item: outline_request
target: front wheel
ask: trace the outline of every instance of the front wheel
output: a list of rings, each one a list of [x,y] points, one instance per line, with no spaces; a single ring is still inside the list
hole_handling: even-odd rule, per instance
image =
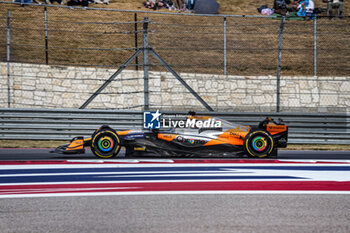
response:
[[[268,132],[261,130],[257,131],[254,131],[248,134],[245,139],[244,142],[244,149],[247,154],[251,157],[258,158],[269,157],[273,151],[274,149],[274,141],[270,134]]]
[[[119,152],[121,147],[120,146],[120,140],[118,135],[115,131],[110,128],[106,128],[99,131],[98,131],[92,136],[91,149],[95,156],[105,159],[115,157]]]

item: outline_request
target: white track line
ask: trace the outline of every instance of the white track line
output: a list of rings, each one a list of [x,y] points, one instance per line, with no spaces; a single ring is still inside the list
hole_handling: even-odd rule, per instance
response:
[[[77,193],[67,193],[33,194],[28,194],[6,195],[0,195],[0,198],[18,198],[49,197],[65,197],[88,196],[119,196],[142,195],[194,195],[192,194],[199,195],[204,195],[211,194],[209,195],[228,194],[234,195],[237,194],[248,194],[252,195],[263,194],[277,194],[288,195],[311,194],[315,195],[316,194],[320,194],[325,195],[323,194],[342,195],[349,195],[350,191],[152,191],[148,191],[146,192],[102,192],[104,193],[99,192]]]

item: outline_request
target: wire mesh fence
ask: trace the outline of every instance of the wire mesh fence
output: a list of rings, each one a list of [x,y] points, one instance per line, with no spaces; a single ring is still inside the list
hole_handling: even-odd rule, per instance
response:
[[[280,18],[224,16],[209,16],[174,14],[159,14],[147,12],[135,12],[100,9],[91,10],[83,8],[75,8],[31,5],[24,7],[15,4],[1,3],[0,30],[0,57],[2,61],[6,61],[6,31],[11,30],[11,61],[60,65],[74,65],[104,67],[118,67],[137,49],[142,47],[142,22],[145,16],[150,18],[149,35],[150,46],[166,59],[169,64],[180,72],[187,72],[240,75],[276,75],[278,38],[280,32],[281,22]],[[341,20],[330,20],[326,18],[304,21],[286,19],[283,32],[283,44],[282,69],[283,75],[315,75],[319,76],[336,75],[344,76],[349,73],[350,29],[350,18],[345,17]],[[136,63],[141,67],[143,62],[137,60],[129,67],[135,69]],[[159,70],[158,63],[151,63],[155,70]],[[6,17],[9,11],[11,16]]]
[[[134,36],[135,38],[135,23],[133,14],[129,14],[105,11],[103,15],[98,11],[88,11],[81,9],[75,9],[51,7],[46,7],[30,6],[13,8],[11,5],[9,20],[10,18],[11,42],[11,62],[43,63],[41,64],[64,65],[101,66],[115,66],[122,63],[135,49]],[[6,28],[6,13],[2,7],[2,14],[5,18],[1,22],[1,29]],[[5,39],[4,35],[2,31],[2,39]]]
[[[350,18],[345,18],[345,21],[340,20],[333,22],[328,21],[330,20],[323,20],[317,24],[317,66],[317,73],[326,76],[336,74],[341,76],[345,76],[350,74],[350,48],[349,44],[350,40]]]
[[[31,5],[23,7],[14,4],[0,3],[0,61],[14,64],[9,75],[3,67],[1,75],[2,107],[9,103],[13,107],[79,107],[119,68],[123,68],[127,60],[137,51],[144,49],[144,18],[149,17],[148,34],[148,45],[155,51],[215,110],[276,111],[276,105],[280,105],[280,111],[293,111],[299,107],[318,110],[323,106],[328,111],[345,111],[350,105],[350,88],[349,84],[350,62],[350,18],[345,17],[341,20],[329,20],[323,17],[312,20],[293,20],[269,17],[206,16],[97,9],[74,8]],[[145,87],[143,72],[127,73],[116,78],[113,83],[101,92],[94,102],[93,108],[143,108],[145,104],[145,96],[149,95],[149,108],[180,109],[185,107],[199,110],[203,107],[193,95],[178,80],[166,73],[167,69],[152,55],[146,63],[142,54],[125,67],[129,71],[142,71],[146,65],[151,72],[149,76],[149,87]],[[27,67],[21,63],[50,65],[52,71],[40,65]],[[5,93],[9,88],[11,93],[6,100]],[[6,81],[10,74],[12,79]]]

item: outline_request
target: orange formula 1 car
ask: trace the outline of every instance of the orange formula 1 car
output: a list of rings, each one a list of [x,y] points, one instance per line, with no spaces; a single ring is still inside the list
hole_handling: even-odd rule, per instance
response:
[[[104,124],[92,134],[91,138],[76,137],[68,144],[63,145],[56,148],[55,152],[68,154],[81,153],[85,153],[85,147],[91,147],[92,152],[98,157],[104,159],[116,157],[122,147],[126,147],[126,152],[125,156],[136,154],[141,155],[150,155],[150,153],[155,155],[168,157],[175,156],[222,157],[235,156],[248,156],[253,158],[276,157],[278,148],[285,148],[287,145],[288,127],[281,122],[277,122],[270,118],[266,118],[257,126],[253,126],[234,124],[218,118],[199,116],[188,116],[183,124],[184,128],[175,127],[171,127],[155,130],[146,129],[142,130],[135,130],[117,131]],[[216,124],[196,124],[201,121],[210,121]]]

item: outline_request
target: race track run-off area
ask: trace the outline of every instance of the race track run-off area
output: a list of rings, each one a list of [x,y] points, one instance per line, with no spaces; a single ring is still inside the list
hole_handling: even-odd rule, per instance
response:
[[[241,160],[237,159],[215,160],[176,160],[168,159],[124,160],[90,160],[4,161],[0,161],[0,198],[33,197],[64,196],[130,195],[168,194],[259,194],[263,193],[284,194],[350,194],[350,161],[346,160],[329,161],[305,160]]]

